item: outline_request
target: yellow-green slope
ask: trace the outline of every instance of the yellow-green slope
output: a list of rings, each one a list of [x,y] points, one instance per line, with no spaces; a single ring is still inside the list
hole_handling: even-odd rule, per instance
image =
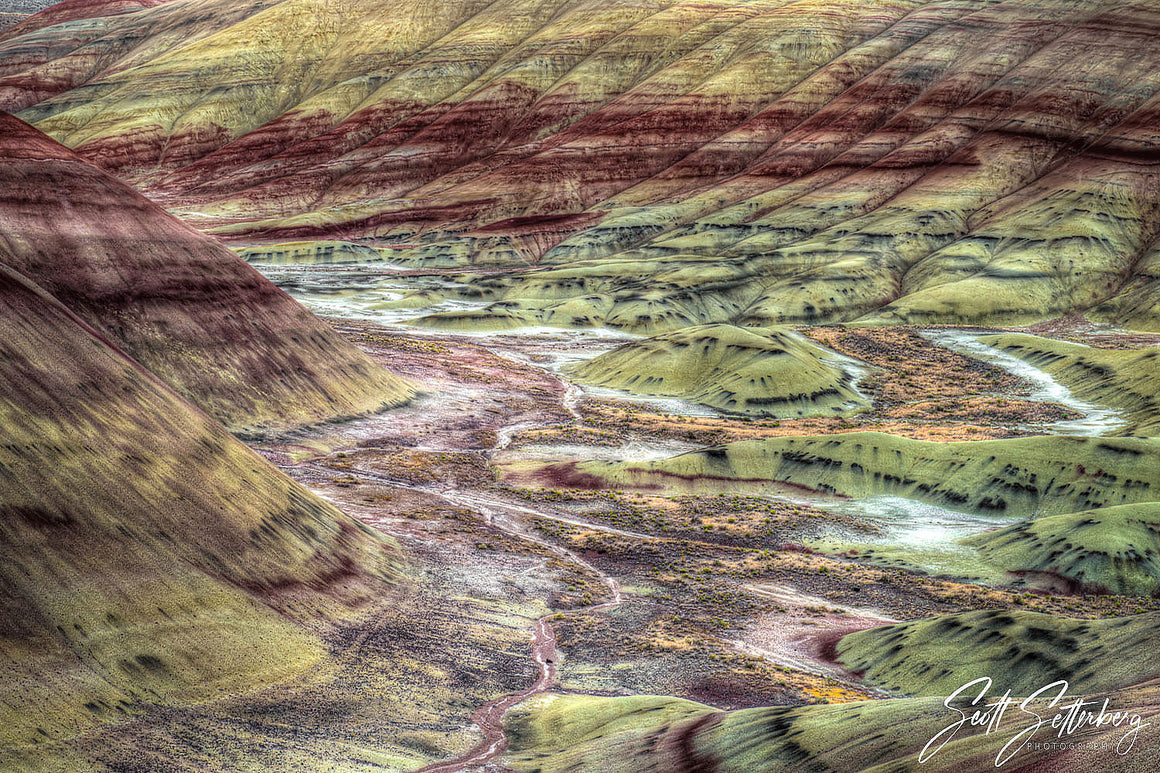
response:
[[[784,417],[843,413],[869,404],[854,388],[855,375],[815,346],[788,332],[722,325],[698,326],[628,344],[566,369],[565,373],[579,383],[622,390],[639,395],[678,397],[728,412],[750,415]]]
[[[1160,502],[1147,502],[1039,518],[967,539],[964,543],[977,549],[986,562],[1008,572],[1029,575],[1046,575],[1045,579],[1059,578],[1075,589],[1129,595],[1160,595]]]
[[[311,628],[353,615],[364,604],[387,593],[397,577],[398,548],[292,482],[25,277],[0,264],[0,603],[0,760],[20,759],[20,749],[81,733],[96,723],[120,720],[152,704],[207,700],[261,687],[302,672],[327,655]]]
[[[1055,377],[1079,397],[1121,410],[1130,422],[1127,433],[1150,437],[1160,434],[1160,347],[1152,346],[1140,349],[1105,349],[1021,334],[1005,334],[985,337],[981,341],[1027,361]]]
[[[1005,440],[946,443],[914,440],[881,433],[858,432],[831,436],[788,437],[739,442],[693,452],[665,460],[642,463],[586,462],[580,470],[621,485],[649,485],[696,480],[779,482],[834,494],[855,497],[890,495],[911,498],[958,510],[1027,517],[1073,512],[1125,504],[1160,501],[1160,446],[1151,440],[1130,438],[1086,438],[1047,436]]]

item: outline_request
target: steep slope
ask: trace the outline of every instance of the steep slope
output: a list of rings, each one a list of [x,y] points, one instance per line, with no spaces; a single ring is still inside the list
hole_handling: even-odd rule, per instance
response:
[[[207,412],[237,431],[281,429],[401,403],[409,397],[411,388],[375,364],[223,246],[176,220],[132,189],[16,119],[0,113],[0,262],[30,279]]]
[[[152,705],[206,700],[257,688],[302,672],[327,654],[314,632],[350,616],[372,599],[389,597],[389,586],[397,581],[398,549],[288,479],[24,276],[0,264],[0,660],[0,767],[10,768],[25,750],[85,731],[95,723],[121,719]]]
[[[732,413],[783,417],[846,412],[868,404],[853,386],[854,374],[837,363],[826,360],[826,352],[785,331],[712,325],[689,327],[676,332],[626,344],[616,349],[564,370],[566,374],[580,383],[629,391],[633,394],[678,397]]]
[[[390,251],[390,260],[428,266],[543,267],[490,277],[481,297],[503,303],[477,315],[561,325],[612,324],[653,333],[706,322],[751,325],[852,320],[1021,324],[1077,311],[1143,329],[1160,329],[1155,241],[1160,199],[1154,176],[1160,91],[1160,8],[1124,0],[877,0],[871,4],[836,0],[648,0],[506,0],[436,4],[402,0],[174,1],[130,12],[117,3],[86,18],[12,32],[0,42],[0,103],[88,158],[134,183],[200,227],[247,245],[318,239],[354,240]]]

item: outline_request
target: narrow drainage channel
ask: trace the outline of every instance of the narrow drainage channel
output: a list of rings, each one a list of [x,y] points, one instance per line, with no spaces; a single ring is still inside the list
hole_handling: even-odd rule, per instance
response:
[[[923,336],[935,343],[951,350],[995,365],[1032,384],[1031,400],[1058,403],[1083,415],[1078,419],[1065,419],[1046,426],[1053,434],[1084,436],[1102,436],[1126,425],[1118,411],[1098,406],[1074,397],[1068,388],[1057,381],[1051,375],[1016,357],[986,344],[979,339],[990,334],[955,330],[923,331]]]

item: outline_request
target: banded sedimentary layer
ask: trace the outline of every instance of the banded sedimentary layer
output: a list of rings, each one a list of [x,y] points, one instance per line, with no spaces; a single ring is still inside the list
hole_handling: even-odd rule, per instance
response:
[[[94,162],[136,184],[201,228],[244,244],[344,238],[388,250],[391,260],[429,266],[538,267],[491,278],[481,297],[503,303],[480,313],[560,325],[613,324],[654,333],[703,322],[755,325],[853,320],[1021,324],[1076,311],[1142,329],[1160,329],[1155,241],[1160,190],[1155,181],[1160,79],[1160,10],[1120,0],[919,1],[767,0],[744,2],[521,0],[435,4],[398,0],[262,0],[256,3],[175,0],[151,7],[85,4],[57,23],[47,15],[0,36],[0,108],[15,112]]]
[[[0,263],[26,277],[187,398],[236,431],[279,430],[399,404],[411,395],[410,387],[376,364],[221,244],[183,224],[137,192],[15,118],[0,114]]]
[[[104,722],[123,720],[152,706],[204,701],[251,690],[297,675],[327,656],[316,632],[353,615],[373,598],[382,597],[397,580],[398,547],[326,504],[276,470],[26,276],[0,264],[0,662],[0,768],[20,769],[21,760]]]

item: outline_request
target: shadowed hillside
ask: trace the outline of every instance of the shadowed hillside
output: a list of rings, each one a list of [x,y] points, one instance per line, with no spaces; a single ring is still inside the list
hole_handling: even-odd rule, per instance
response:
[[[200,407],[236,431],[282,429],[399,404],[411,395],[410,387],[375,364],[230,251],[173,218],[138,193],[12,117],[0,113],[0,262],[27,277]]]
[[[395,581],[398,549],[286,478],[36,285],[7,266],[0,266],[0,583],[0,662],[4,671],[0,717],[0,763],[6,768],[28,746],[75,736],[97,723],[122,719],[156,703],[200,701],[254,689],[298,674],[326,655],[312,632],[321,614],[334,621],[347,617]]]
[[[174,1],[134,11],[121,4],[76,6],[61,25],[45,14],[0,38],[0,105],[143,189],[200,227],[242,243],[337,239],[383,249],[393,261],[430,266],[543,266],[540,271],[496,276],[472,289],[473,297],[505,304],[479,312],[559,325],[604,323],[654,333],[709,321],[753,325],[846,321],[1022,324],[1076,311],[1141,329],[1160,329],[1160,279],[1154,247],[1160,191],[1153,174],[1160,93],[1160,14],[1154,6],[1117,0],[935,1],[760,0],[756,2],[516,0],[422,4],[409,0]]]

